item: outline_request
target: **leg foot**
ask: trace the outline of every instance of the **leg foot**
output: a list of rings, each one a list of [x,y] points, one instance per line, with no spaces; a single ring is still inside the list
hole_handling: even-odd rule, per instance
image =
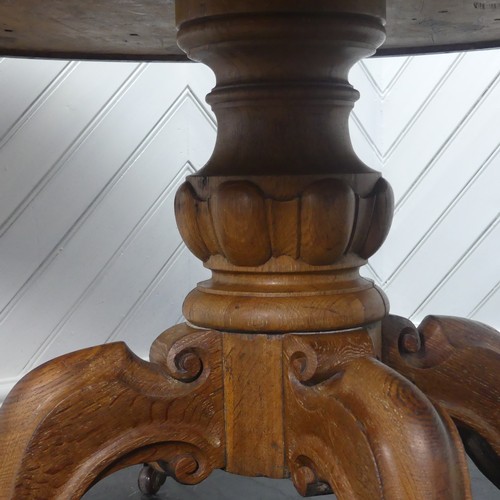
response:
[[[409,320],[396,316],[389,316],[383,323],[383,355],[384,361],[413,382],[430,398],[444,408],[457,424],[466,449],[478,467],[496,486],[500,488],[500,333],[486,325],[466,319],[440,316],[427,316],[417,330]]]
[[[61,357],[38,368],[22,379],[9,395],[0,411],[0,493],[4,499],[78,499],[98,480],[123,467],[139,463],[164,461],[172,476],[185,483],[195,483],[204,479],[214,468],[224,467],[224,436],[220,336],[217,332],[195,330],[181,325],[158,340],[168,350],[158,363],[148,363],[135,357],[122,342],[88,349]],[[187,457],[195,466],[186,469],[179,457]]]
[[[471,499],[463,450],[458,435],[452,424],[441,416],[424,395],[408,381],[372,357],[370,339],[354,339],[352,333],[346,332],[344,340],[341,333],[326,337],[318,335],[290,336],[285,352],[286,371],[288,378],[285,383],[289,467],[298,490],[303,495],[311,493],[310,487],[327,482],[340,499],[369,499],[420,500]]]
[[[161,471],[149,464],[145,464],[142,468],[139,474],[138,481],[138,486],[141,493],[147,495],[153,495],[157,493],[165,482],[167,477],[165,473]]]

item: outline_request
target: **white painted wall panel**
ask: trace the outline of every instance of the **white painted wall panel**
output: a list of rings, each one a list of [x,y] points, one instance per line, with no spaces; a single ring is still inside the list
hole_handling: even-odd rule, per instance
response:
[[[0,214],[11,214],[43,177],[49,174],[59,160],[78,138],[82,130],[96,115],[109,99],[119,88],[136,65],[120,63],[111,66],[109,71],[103,72],[100,63],[72,63],[64,68],[64,77],[59,80],[58,85],[52,88],[37,110],[29,116],[2,147],[0,160],[3,167],[0,189]]]
[[[113,333],[109,340],[123,340],[140,356],[147,357],[150,345],[158,335],[169,326],[183,321],[181,308],[184,298],[193,287],[194,283],[209,277],[209,272],[200,266],[199,261],[181,244],[172,255],[167,259],[158,273],[138,301],[130,311],[125,319]]]
[[[356,148],[357,153],[360,158],[371,167],[377,169],[381,169],[383,164],[383,145],[384,137],[382,124],[383,122],[383,108],[382,93],[374,83],[373,78],[364,64],[358,64],[351,70],[350,79],[362,97],[355,105],[353,112],[351,114],[351,133],[352,141]]]
[[[208,273],[181,243],[173,219],[173,196],[184,175],[201,167],[210,155],[215,137],[215,120],[203,97],[215,83],[211,72],[201,65],[70,62],[0,59],[0,343],[0,399],[22,373],[49,358],[90,345],[123,338],[138,355],[145,356],[153,339],[165,328],[180,321],[183,296]],[[351,120],[351,133],[357,153],[369,165],[382,171],[396,191],[398,202],[393,228],[386,244],[363,271],[389,293],[394,313],[410,315],[418,323],[428,312],[465,315],[500,327],[500,260],[496,257],[500,244],[498,187],[500,183],[499,134],[500,98],[500,51],[365,61],[352,70],[351,81],[363,93]]]
[[[12,60],[19,64],[12,71],[2,74],[0,95],[16,102],[17,118],[13,112],[1,116],[6,141],[0,147],[0,170],[3,201],[0,219],[6,221],[0,228],[0,271],[3,279],[0,288],[0,390],[3,394],[21,374],[47,359],[72,350],[122,337],[120,332],[140,324],[134,335],[123,333],[141,355],[146,355],[150,343],[164,328],[180,319],[182,298],[204,272],[201,265],[182,247],[173,216],[173,195],[185,176],[203,165],[212,150],[215,137],[215,121],[203,97],[214,83],[211,72],[199,65],[177,64],[174,71],[166,64],[55,63],[46,61]],[[31,71],[33,78],[47,75],[40,85],[26,89],[18,81]],[[151,302],[158,306],[157,291],[161,290],[162,307],[156,313],[157,321],[150,321]],[[25,95],[24,100],[16,97],[16,88]],[[170,293],[166,293],[165,282],[170,284]]]
[[[383,94],[383,150],[386,160],[391,156],[408,133],[412,133],[413,125],[419,120],[420,116],[432,102],[440,88],[448,78],[452,78],[453,72],[464,56],[464,54],[452,54],[442,54],[438,57],[420,57],[408,58],[408,62],[405,66],[403,71],[398,73],[398,83],[393,85]]]
[[[412,314],[421,315],[437,311],[441,314],[460,316],[477,316],[475,312],[488,297],[498,284],[498,279],[500,275],[500,261],[498,257],[500,237],[500,218],[498,214],[477,239],[467,250],[459,261],[446,274],[443,279],[428,295],[425,299]],[[498,324],[498,301],[497,303],[496,319],[491,322]]]
[[[113,272],[113,262],[129,248],[131,240],[137,238],[143,224],[147,222],[158,200],[169,195],[169,205],[165,212],[164,231],[169,237],[164,239],[163,255],[170,255],[177,246],[174,239],[180,242],[172,212],[175,189],[189,172],[184,167],[188,161],[187,127],[196,119],[197,108],[194,113],[186,107],[192,106],[189,98],[181,98],[156,124],[125,164],[112,184],[107,185],[99,200],[84,215],[58,245],[49,262],[31,281],[26,291],[9,311],[2,324],[8,331],[24,331],[22,338],[12,339],[17,348],[21,347],[24,356],[8,357],[0,366],[0,374],[29,369],[39,360],[39,349],[32,353],[33,337],[38,338],[39,331],[50,332],[43,345],[54,339],[54,335],[60,331],[59,325],[62,317],[72,313],[82,305],[82,294],[88,294],[89,289],[94,290],[97,282]],[[120,276],[122,293],[106,306],[110,310],[127,299],[126,276]],[[109,326],[105,320],[107,315],[101,315],[103,323],[99,330],[98,338],[92,337],[90,345],[105,339]],[[204,128],[200,123],[198,130],[205,138],[215,131],[202,116]],[[76,336],[75,343],[79,346],[88,333],[82,328],[81,334]],[[173,185],[172,178],[181,168],[183,173]],[[43,310],[41,315],[25,315],[30,310]],[[136,269],[134,273],[136,279],[144,274],[144,269]]]
[[[0,62],[0,85],[2,89],[0,96],[0,108],[2,112],[2,118],[0,122],[0,145],[7,141],[17,128],[33,114],[46,96],[50,95],[50,89],[56,87],[65,67],[70,67],[73,63],[66,61],[46,61],[42,64],[32,64],[23,59],[3,58]],[[9,136],[5,135],[10,132]]]
[[[490,293],[481,304],[478,305],[471,314],[470,317],[476,321],[480,321],[486,324],[491,325],[498,325],[498,321],[500,298],[500,281],[493,290],[492,288]]]
[[[383,97],[383,130],[389,137],[388,147],[382,161],[384,174],[394,187],[396,195],[396,211],[392,229],[384,247],[371,261],[377,280],[389,295],[393,312],[410,316],[417,324],[428,313],[456,314],[478,318],[474,311],[487,294],[496,306],[490,304],[488,311],[500,310],[500,303],[491,291],[500,282],[500,273],[494,260],[478,260],[479,253],[487,248],[500,248],[500,240],[494,229],[500,210],[498,188],[500,181],[498,116],[500,112],[500,96],[498,92],[500,69],[500,51],[484,51],[457,55],[448,54],[425,57],[408,58],[396,82]],[[419,109],[406,124],[397,120],[398,111],[405,107],[405,95],[410,102],[414,95],[413,89],[421,84],[421,80],[439,72],[440,78],[434,80],[436,86],[427,88],[428,96],[421,95]],[[500,324],[500,315],[488,314],[489,322],[498,328]],[[417,62],[421,75],[407,80]],[[369,61],[367,67],[377,73],[378,61]],[[473,262],[479,263],[480,268],[473,272]],[[391,146],[391,141],[399,133],[401,137]]]
[[[421,306],[447,276],[451,272],[463,264],[463,259],[476,250],[483,236],[495,222],[500,210],[500,201],[498,197],[498,175],[500,162],[493,162],[464,189],[460,192],[447,209],[415,247],[385,287],[390,298],[393,309],[411,317]],[[464,286],[474,287],[473,283],[464,281]],[[473,301],[474,292],[468,294]],[[480,218],[475,216],[476,211],[481,214]],[[411,294],[406,290],[411,286]]]
[[[385,162],[384,175],[391,181],[397,196],[397,205],[393,226],[387,242],[391,249],[391,258],[380,261],[376,256],[373,262],[379,268],[384,280],[388,280],[430,228],[433,223],[453,200],[457,194],[494,152],[499,142],[499,135],[495,126],[500,108],[500,97],[498,85],[498,62],[494,71],[485,71],[487,78],[483,79],[483,84],[474,89],[473,99],[471,90],[462,79],[458,80],[447,90],[455,95],[454,100],[447,99],[437,100],[432,110],[423,113],[406,140],[409,144],[400,146],[394,155],[399,156],[406,150],[408,154],[407,162],[394,165],[392,155]],[[472,101],[463,109],[465,99],[460,91],[469,92],[468,99]],[[468,64],[467,68],[472,79],[474,65]],[[454,111],[454,116],[447,110],[451,107]],[[460,114],[455,113],[461,107]],[[414,143],[409,142],[414,136]],[[445,115],[448,122],[444,124]]]
[[[443,81],[438,82],[436,90],[431,92],[431,99],[424,102],[424,107],[399,141],[386,157],[384,173],[391,178],[398,200],[402,200],[415,181],[433,165],[433,161],[440,151],[452,141],[461,124],[470,114],[499,72],[499,57],[497,51],[485,51],[459,56],[457,64],[455,59],[450,72],[446,73]],[[411,99],[413,88],[421,84],[419,80],[412,80],[408,89],[408,99]],[[389,129],[394,125],[388,120],[383,127]],[[427,56],[432,59],[446,57],[447,55]],[[399,108],[404,108],[404,99],[398,103]],[[419,79],[427,78],[427,74],[423,71]],[[403,170],[404,174],[397,175]],[[491,127],[492,123],[485,126]]]
[[[449,142],[421,176],[414,183],[409,194],[399,201],[390,237],[391,257],[385,278],[389,280],[398,267],[409,255],[414,247],[428,232],[432,226],[454,201],[459,193],[468,188],[473,179],[492,163],[497,164],[499,136],[498,131],[493,125],[498,118],[500,98],[500,86],[498,77],[484,95],[480,106],[475,107],[457,132],[453,141]],[[415,213],[419,214],[418,218],[413,217]],[[492,203],[496,202],[494,197]]]

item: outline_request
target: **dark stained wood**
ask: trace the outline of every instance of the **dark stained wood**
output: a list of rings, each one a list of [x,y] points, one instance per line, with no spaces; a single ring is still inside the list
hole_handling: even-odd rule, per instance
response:
[[[486,325],[466,319],[451,317],[427,316],[417,330],[409,320],[396,316],[389,316],[383,323],[383,360],[414,383],[434,401],[438,403],[458,423],[467,450],[478,466],[496,485],[500,488],[500,333]]]
[[[471,498],[468,476],[463,450],[456,430],[451,422],[443,421],[436,410],[422,393],[403,377],[373,358],[373,350],[368,332],[350,332],[302,336],[289,334],[284,340],[285,409],[288,463],[294,483],[301,494],[311,494],[328,483],[339,499],[436,500]]]
[[[215,332],[194,330],[181,325],[170,335],[166,333],[156,341],[154,351],[164,351],[159,364],[145,362],[133,355],[122,342],[84,350],[58,358],[32,371],[17,384],[0,409],[0,499],[78,499],[97,480],[114,471],[132,464],[161,460],[170,465],[169,472],[182,482],[193,484],[202,480],[214,469],[224,467],[224,428],[221,351],[221,336]],[[187,359],[192,359],[194,352],[203,359],[203,369],[186,381],[184,365]],[[193,470],[186,470],[179,458],[187,456],[198,465]],[[165,356],[174,362],[164,364]]]
[[[174,0],[47,0],[42,2],[35,0],[0,0],[0,55],[7,55],[25,57],[44,57],[116,60],[186,60],[184,53],[177,47],[176,40]]]
[[[390,55],[418,54],[500,47],[500,2],[493,0],[388,0],[387,21],[387,41],[378,52],[379,56]]]
[[[118,60],[123,59],[146,60],[188,60],[176,44],[175,14],[172,0],[27,0],[0,0],[0,55]],[[500,46],[500,4],[492,0],[478,1],[420,0],[387,0],[387,43],[378,51],[378,55],[421,53],[493,47]],[[268,3],[274,12],[289,9],[289,2]],[[316,8],[320,12],[328,9],[328,1],[324,1]],[[352,10],[353,2],[343,2]],[[252,2],[247,2],[244,7],[247,11]],[[214,2],[216,13],[220,2]],[[303,8],[303,13],[307,14],[307,8]]]
[[[483,438],[480,434],[469,428],[461,426],[459,430],[461,438],[464,444],[465,449],[467,453],[472,459],[476,465],[483,473],[496,487],[500,489],[500,457],[486,439]]]

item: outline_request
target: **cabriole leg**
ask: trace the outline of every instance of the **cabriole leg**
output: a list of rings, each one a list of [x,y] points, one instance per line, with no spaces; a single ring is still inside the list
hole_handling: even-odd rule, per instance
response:
[[[500,489],[500,333],[484,324],[461,318],[441,316],[427,316],[417,329],[409,320],[396,316],[390,316],[383,322],[383,360],[414,383],[432,400],[439,404],[456,422],[468,453],[480,469]]]
[[[152,355],[153,363],[147,363],[133,355],[123,343],[117,343],[88,349],[58,358],[34,370],[20,381],[10,394],[0,410],[0,499],[79,499],[94,482],[121,468],[138,463],[162,461],[179,481],[191,484],[201,481],[214,469],[224,467],[224,433],[220,343],[220,334],[209,331],[201,332],[182,325],[164,334],[153,345]],[[188,460],[192,468],[185,467]]]
[[[287,374],[285,380],[288,461],[294,483],[302,495],[316,494],[328,484],[340,499],[443,500],[471,499],[470,490],[463,449],[453,424],[441,416],[424,395],[408,381],[374,358],[368,336],[359,331],[356,338],[351,331],[329,335],[291,336],[285,341],[284,370]]]

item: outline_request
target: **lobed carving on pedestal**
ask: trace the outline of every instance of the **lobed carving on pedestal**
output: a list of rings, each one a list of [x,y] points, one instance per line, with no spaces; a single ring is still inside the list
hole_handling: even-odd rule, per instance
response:
[[[213,273],[212,279],[201,283],[186,298],[183,308],[184,315],[193,325],[228,331],[281,333],[296,331],[326,331],[370,324],[378,321],[388,312],[388,303],[384,294],[370,281],[360,277],[358,269],[381,245],[389,230],[393,208],[393,195],[389,184],[375,172],[353,176],[345,175],[315,176],[292,176],[285,179],[275,176],[257,176],[241,178],[191,176],[178,191],[175,204],[177,221],[182,236],[188,246]]]
[[[310,266],[333,266],[350,254],[366,260],[377,251],[387,236],[391,224],[393,207],[393,195],[390,186],[383,178],[379,178],[371,191],[365,194],[358,194],[344,179],[331,176],[320,178],[304,177],[298,188],[287,190],[283,186],[287,181],[269,178],[262,180],[235,179],[212,183],[209,190],[199,186],[209,181],[194,177],[183,184],[178,191],[175,204],[177,223],[182,236],[190,250],[204,262],[219,254],[234,266],[251,267],[262,266],[271,259],[286,256]]]
[[[388,312],[387,298],[369,281],[360,277],[358,270],[383,242],[392,223],[393,193],[385,180],[357,157],[350,143],[348,117],[359,94],[348,82],[348,71],[361,57],[371,55],[384,40],[383,2],[315,2],[296,0],[287,3],[263,1],[241,2],[180,2],[177,10],[178,42],[191,59],[206,63],[217,74],[216,88],[206,97],[219,122],[214,152],[205,166],[179,189],[175,202],[178,227],[188,247],[212,272],[212,278],[200,284],[186,297],[182,313],[193,325],[225,331],[251,333],[272,333],[329,331],[377,323]]]

